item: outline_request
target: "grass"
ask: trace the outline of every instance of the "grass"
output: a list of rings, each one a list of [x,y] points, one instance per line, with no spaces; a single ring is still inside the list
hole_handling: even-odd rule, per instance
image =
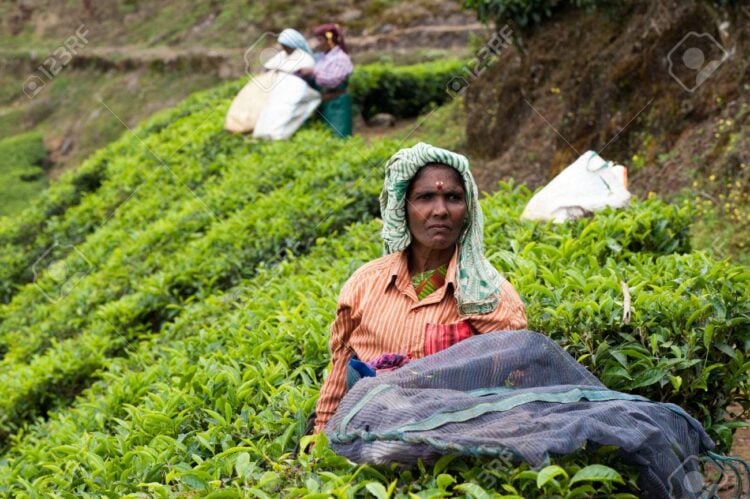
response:
[[[29,132],[0,140],[0,197],[3,201],[0,205],[0,216],[16,213],[26,207],[29,203],[48,183],[43,169],[46,159],[46,153],[41,135],[37,132]]]

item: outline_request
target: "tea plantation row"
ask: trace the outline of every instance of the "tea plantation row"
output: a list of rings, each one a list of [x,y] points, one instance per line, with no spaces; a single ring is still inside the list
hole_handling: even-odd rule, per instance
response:
[[[0,307],[0,490],[12,496],[89,493],[113,496],[149,493],[160,497],[192,490],[221,497],[320,494],[346,496],[365,490],[376,496],[438,493],[483,496],[485,488],[522,496],[636,492],[632,470],[620,464],[615,453],[579,453],[537,473],[524,466],[496,471],[491,484],[481,473],[487,462],[445,459],[427,471],[354,467],[318,443],[312,456],[290,457],[312,407],[328,360],[327,327],[333,317],[338,289],[356,267],[380,254],[376,199],[385,159],[402,144],[390,140],[365,146],[359,139],[340,141],[314,126],[285,143],[259,143],[222,133],[221,120],[237,84],[195,96],[95,155],[77,172],[54,186],[36,206],[0,229],[7,302]],[[637,202],[627,210],[605,212],[578,222],[554,226],[517,220],[531,193],[523,187],[504,186],[485,201],[487,254],[525,298],[531,328],[549,334],[611,387],[680,404],[702,421],[726,450],[734,424],[724,410],[735,401],[747,408],[750,337],[750,271],[689,252],[689,212],[653,199]],[[632,310],[625,314],[623,282],[632,298]]]
[[[247,161],[254,150],[252,144],[247,151],[240,148],[241,139],[227,135],[218,126],[202,127],[220,123],[222,118],[216,111],[219,104],[238,92],[243,82],[235,82],[196,97],[191,97],[173,109],[160,113],[128,136],[101,150],[81,166],[58,182],[24,213],[12,219],[0,217],[0,303],[9,301],[19,286],[34,280],[35,263],[43,266],[66,255],[69,250],[105,221],[139,190],[154,183],[144,183],[144,174],[162,168],[180,173],[180,180],[197,193],[203,188],[202,183],[226,167],[227,159]],[[445,86],[460,70],[464,63],[458,60],[441,60],[405,66],[377,63],[357,67],[351,82],[355,103],[366,117],[379,112],[389,112],[401,117],[415,116],[443,103],[450,97]],[[4,145],[5,163],[29,169],[32,162],[44,160],[44,149],[39,136],[27,134]],[[107,200],[97,200],[96,205],[78,207],[87,193],[97,190],[107,177],[110,181]],[[162,199],[166,202],[170,195],[185,197],[185,189],[177,189],[172,193],[163,193]],[[147,223],[151,219],[142,215],[137,221]],[[122,172],[113,176],[113,170]],[[18,156],[18,149],[25,153]],[[14,191],[13,196],[23,195]],[[238,158],[241,149],[245,153]]]
[[[143,139],[131,138],[95,160],[108,163],[99,187],[59,217],[58,225],[47,224],[39,236],[52,241],[53,251],[65,243],[57,260],[45,261],[46,255],[33,264],[36,282],[22,286],[0,313],[0,444],[23,423],[75,395],[109,356],[124,354],[130,343],[157,332],[179,315],[185,304],[229,287],[254,274],[257,264],[277,262],[290,252],[303,251],[319,236],[374,214],[378,167],[395,146],[384,143],[364,149],[359,141],[340,142],[318,128],[299,133],[291,147],[285,143],[250,143],[221,133],[221,108],[206,106],[174,121],[172,125]]]
[[[447,471],[422,473],[387,470],[355,469],[318,445],[313,458],[291,459],[289,454],[301,432],[303,418],[312,408],[321,373],[326,364],[325,329],[332,315],[338,286],[355,267],[379,254],[378,223],[354,225],[341,236],[320,240],[309,256],[291,257],[276,267],[262,267],[256,276],[227,292],[190,304],[184,314],[162,331],[132,350],[130,357],[112,360],[104,377],[69,411],[62,411],[48,423],[39,423],[17,439],[7,455],[9,467],[0,469],[6,487],[27,487],[29,491],[111,492],[116,495],[146,491],[159,495],[191,490],[249,493],[251,486],[272,496],[282,491],[296,496],[315,491],[348,493],[377,481],[385,487],[394,480],[400,492],[445,488],[456,493],[488,485],[479,480],[483,462],[454,461]],[[641,350],[640,341],[622,333],[619,273],[632,275],[634,303],[653,301],[653,292],[640,295],[638,278],[664,266],[664,275],[657,281],[680,279],[706,287],[705,270],[712,265],[703,256],[647,255],[631,264],[616,264],[617,244],[596,244],[603,231],[633,227],[631,218],[620,212],[598,217],[591,222],[551,228],[515,223],[514,218],[528,193],[507,190],[484,202],[488,213],[507,213],[507,220],[490,220],[493,259],[524,294],[533,328],[547,331],[580,352],[590,348],[584,335],[566,334],[566,321],[547,317],[556,300],[544,302],[546,291],[524,292],[523,281],[542,282],[563,296],[574,293],[576,300],[558,300],[558,309],[600,303],[606,319],[590,321],[601,330],[611,323],[615,329],[612,350],[597,346],[595,355],[582,354],[582,361],[596,372],[606,372],[618,351]],[[552,287],[559,265],[571,261],[596,261],[603,258],[613,274],[587,287],[572,273],[563,273]],[[552,481],[538,490],[535,474],[522,467],[500,473],[500,483],[510,484],[522,495],[554,492]],[[717,265],[715,271],[730,275],[729,283],[741,287],[748,280],[728,265]],[[635,364],[626,379],[608,381],[610,386],[625,389],[643,367]],[[636,304],[631,326],[635,328],[652,321]],[[651,200],[636,210],[648,213],[671,209]],[[637,390],[653,396],[664,388],[658,380]],[[670,374],[686,376],[683,368],[666,362]],[[580,464],[563,462],[569,476],[574,476]],[[583,454],[576,457],[583,464],[601,459]],[[695,312],[671,312],[679,322]],[[727,392],[728,387],[713,386],[714,393]],[[516,272],[508,267],[508,260],[520,266]],[[609,482],[596,483],[604,493]],[[670,340],[680,344],[678,330]],[[703,291],[716,292],[710,285]]]

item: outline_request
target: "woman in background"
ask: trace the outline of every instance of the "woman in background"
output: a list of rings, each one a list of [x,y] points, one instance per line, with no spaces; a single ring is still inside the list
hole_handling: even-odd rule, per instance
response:
[[[312,51],[303,35],[294,29],[284,29],[277,38],[281,49],[265,62],[253,51],[246,53],[246,71],[255,73],[259,70],[254,64],[261,61],[264,72],[254,75],[251,79],[241,90],[230,105],[225,121],[225,129],[234,133],[245,133],[252,132],[254,137],[266,139],[288,139],[315,110],[320,102],[320,94],[309,86],[305,81],[297,76],[299,70],[312,69],[315,65]]]
[[[352,99],[347,90],[349,77],[353,70],[353,64],[348,54],[342,30],[337,24],[329,23],[317,27],[312,31],[317,41],[315,67],[302,69],[297,73],[305,78],[308,83],[322,94],[322,102],[320,108],[320,114],[326,124],[340,137],[346,137],[352,135]]]
[[[294,29],[288,28],[282,31],[277,38],[277,42],[283,49],[263,64],[266,70],[279,70],[288,73],[294,73],[304,68],[312,67],[315,63],[311,49],[303,35]]]

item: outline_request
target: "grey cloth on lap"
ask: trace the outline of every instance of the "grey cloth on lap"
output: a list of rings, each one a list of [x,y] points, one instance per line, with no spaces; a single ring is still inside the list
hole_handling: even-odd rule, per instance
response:
[[[419,459],[430,462],[445,454],[480,456],[512,456],[533,466],[542,466],[550,455],[564,455],[592,445],[618,445],[625,461],[640,467],[640,487],[648,497],[691,497],[690,491],[684,490],[686,473],[697,471],[694,456],[714,448],[714,444],[699,423],[674,404],[654,402],[642,397],[609,390],[595,377],[553,341],[541,334],[529,331],[499,331],[473,337],[434,355],[414,361],[395,371],[357,382],[342,400],[337,411],[325,428],[334,451],[358,463],[384,464],[394,462],[413,465]]]

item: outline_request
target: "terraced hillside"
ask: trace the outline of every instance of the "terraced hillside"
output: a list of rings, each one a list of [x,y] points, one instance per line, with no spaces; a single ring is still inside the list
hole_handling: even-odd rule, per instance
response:
[[[286,142],[257,142],[222,132],[223,116],[239,83],[195,95],[101,150],[59,182],[17,218],[0,221],[0,493],[31,498],[40,495],[167,496],[175,495],[348,497],[357,493],[386,497],[507,494],[519,496],[638,494],[635,472],[621,463],[614,449],[583,450],[537,471],[522,464],[494,471],[492,481],[480,473],[488,462],[475,459],[444,459],[432,466],[413,469],[358,467],[337,456],[319,439],[312,453],[293,456],[328,363],[327,332],[341,284],[362,263],[380,254],[377,202],[384,160],[414,138],[340,141],[312,124]],[[749,409],[750,271],[689,250],[690,208],[669,205],[654,197],[636,202],[629,208],[558,226],[518,221],[530,193],[525,187],[503,184],[485,200],[487,255],[518,289],[526,303],[531,328],[549,334],[612,388],[678,403],[703,422],[722,449],[730,448],[736,417],[725,410],[734,403]],[[632,297],[631,308],[624,310],[623,282]]]

